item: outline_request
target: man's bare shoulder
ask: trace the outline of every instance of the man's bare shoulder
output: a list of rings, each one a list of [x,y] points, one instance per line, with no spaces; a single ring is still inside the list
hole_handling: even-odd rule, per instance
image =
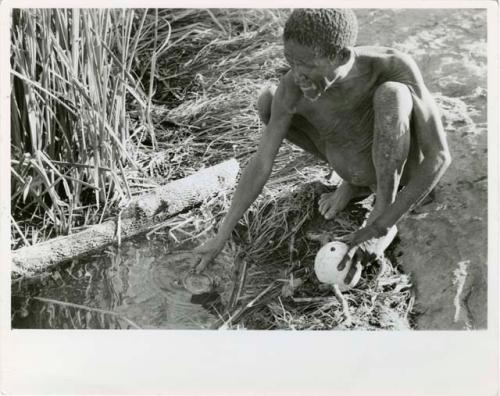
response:
[[[390,47],[372,46],[361,46],[359,47],[355,47],[356,54],[361,62],[370,62],[375,67],[382,69],[386,69],[399,68],[405,65],[413,64],[415,63],[411,57],[411,56],[399,50]]]
[[[362,47],[356,47],[356,52],[361,63],[366,64],[370,64],[373,72],[381,76],[383,80],[400,82],[412,87],[418,94],[424,86],[424,82],[418,66],[411,56],[403,52],[393,48],[373,46],[364,46]]]

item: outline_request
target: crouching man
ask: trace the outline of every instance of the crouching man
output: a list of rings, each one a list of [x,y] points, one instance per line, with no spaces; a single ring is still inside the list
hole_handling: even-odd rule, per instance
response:
[[[275,157],[282,142],[286,139],[327,162],[344,181],[333,193],[323,194],[319,200],[319,211],[327,219],[333,219],[353,198],[375,193],[375,204],[367,220],[361,228],[343,239],[354,251],[357,247],[376,246],[388,246],[394,236],[396,223],[432,190],[450,164],[450,156],[438,109],[427,89],[417,66],[409,56],[394,49],[370,46],[356,47],[357,23],[354,13],[346,9],[295,9],[287,20],[284,31],[284,55],[291,68],[275,89],[271,88],[262,93],[257,102],[260,117],[266,126],[257,151],[242,174],[228,212],[219,227],[217,235],[195,250],[197,256],[196,269],[201,272],[221,251],[236,224],[260,193],[270,175]],[[349,284],[353,275],[351,270],[344,281]]]

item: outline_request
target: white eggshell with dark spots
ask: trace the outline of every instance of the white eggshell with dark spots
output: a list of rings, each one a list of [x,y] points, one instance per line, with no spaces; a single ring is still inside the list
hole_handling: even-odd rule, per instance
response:
[[[350,285],[346,284],[344,281],[347,274],[353,264],[352,260],[349,260],[343,270],[339,271],[338,266],[348,251],[348,247],[345,243],[337,241],[326,243],[318,252],[315,259],[314,268],[316,275],[320,282],[333,285],[337,285],[341,291],[349,289],[357,284],[361,276],[361,265],[357,265],[357,270]]]

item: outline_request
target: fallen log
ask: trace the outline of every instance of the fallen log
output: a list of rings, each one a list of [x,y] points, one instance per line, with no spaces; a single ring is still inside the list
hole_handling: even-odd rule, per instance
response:
[[[221,191],[229,189],[234,186],[239,169],[238,163],[234,158],[209,168],[203,169],[190,176],[169,183],[132,201],[126,210],[122,213],[119,230],[121,239],[126,239],[136,235],[144,233],[153,228],[158,224],[188,208],[193,206]],[[42,272],[53,266],[95,251],[109,244],[117,241],[118,222],[114,219],[90,227],[83,231],[71,235],[58,237],[32,246],[22,248],[12,252],[12,270],[11,274],[13,278],[33,276]]]

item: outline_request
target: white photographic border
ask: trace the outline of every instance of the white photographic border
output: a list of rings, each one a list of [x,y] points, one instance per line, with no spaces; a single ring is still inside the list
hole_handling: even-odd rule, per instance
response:
[[[116,1],[4,0],[0,5],[0,154],[2,164],[0,171],[0,251],[4,252],[0,266],[0,394],[118,394],[269,395],[465,395],[498,395],[498,265],[500,258],[497,239],[500,235],[499,120],[498,3],[494,1],[426,1],[386,0],[375,2],[355,0],[347,1],[311,1],[259,0],[251,3],[252,8],[265,7],[280,8],[303,7],[398,8],[486,8],[488,15],[488,320],[488,329],[480,331],[383,331],[375,332],[353,331],[215,331],[145,330],[123,331],[101,330],[10,330],[10,104],[10,8],[25,7],[121,7],[150,8],[249,7],[248,1],[237,0],[210,2],[198,0],[138,0]]]

